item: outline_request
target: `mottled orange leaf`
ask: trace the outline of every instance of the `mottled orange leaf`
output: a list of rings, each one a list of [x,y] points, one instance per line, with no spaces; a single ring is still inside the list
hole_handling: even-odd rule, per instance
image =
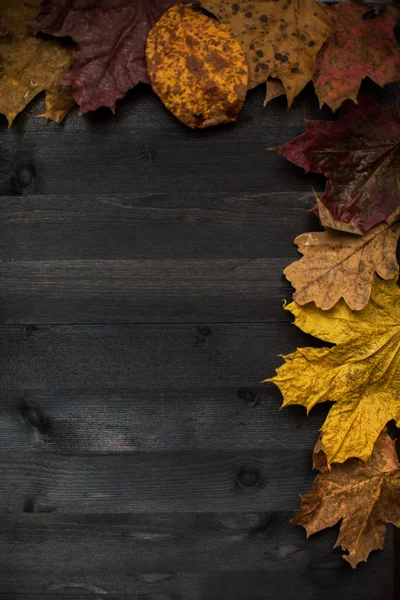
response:
[[[326,528],[333,526],[341,520],[340,531],[335,546],[349,553],[343,557],[355,568],[359,562],[366,561],[371,551],[383,548],[387,522],[400,528],[400,470],[394,442],[384,431],[377,440],[371,458],[366,464],[356,459],[352,459],[343,464],[333,465],[331,470],[325,469],[317,476],[310,491],[303,495],[300,510],[292,520],[292,524],[302,526],[306,529],[307,537]],[[317,463],[323,464],[319,457]]]
[[[230,0],[201,0],[202,6],[213,14],[222,22],[227,24],[241,44],[249,63],[249,89],[267,81],[270,77],[281,80],[290,107],[294,99],[311,79],[314,73],[316,56],[325,41],[334,31],[328,16],[318,2],[311,0],[259,0],[255,1],[241,0],[234,2]],[[271,96],[271,89],[267,90],[266,103],[272,97],[276,97],[276,93]]]
[[[324,310],[331,309],[342,297],[352,310],[362,310],[369,301],[374,272],[384,279],[393,279],[398,273],[399,269],[396,258],[397,241],[400,235],[400,221],[390,226],[384,222],[375,226],[362,236],[333,230],[322,232],[311,232],[299,235],[294,242],[304,257],[285,268],[284,274],[296,290],[293,297],[297,304],[303,305],[309,302],[315,302],[316,306]]]
[[[33,36],[28,30],[28,26],[35,20],[39,9],[40,0],[15,0],[11,2],[7,0],[0,0],[0,15],[8,25],[10,31],[5,35],[0,37],[0,52],[2,69],[0,71],[0,113],[6,116],[10,126],[16,115],[23,110],[30,101],[39,93],[50,88],[57,83],[70,64],[70,51],[62,42]]]
[[[350,99],[356,102],[362,79],[367,76],[381,86],[400,79],[400,48],[395,39],[394,30],[400,16],[400,11],[388,5],[379,5],[365,4],[357,0],[344,0],[327,10],[336,30],[335,34],[328,39],[317,56],[315,74],[313,79],[317,95],[321,106],[325,103],[335,112],[345,99]]]
[[[168,109],[183,123],[193,128],[200,128],[235,121],[243,105],[247,91],[248,73],[246,59],[240,45],[226,26],[188,7],[179,5],[169,9],[154,26],[147,39],[146,55],[148,72],[154,89]]]

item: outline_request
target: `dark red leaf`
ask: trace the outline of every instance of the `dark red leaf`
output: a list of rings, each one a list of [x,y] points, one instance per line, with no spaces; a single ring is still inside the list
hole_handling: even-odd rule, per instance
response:
[[[368,76],[381,86],[400,79],[400,48],[395,39],[394,29],[400,17],[400,11],[388,5],[365,4],[357,0],[344,0],[327,10],[336,30],[335,34],[327,40],[317,56],[315,72],[313,79],[317,95],[321,105],[325,103],[335,112],[346,99],[357,100],[362,79]]]
[[[115,109],[116,102],[124,97],[127,91],[141,81],[148,82],[145,57],[145,43],[149,30],[168,8],[180,0],[44,0],[37,20],[32,29],[34,33],[43,32],[59,37],[71,37],[77,44],[70,67],[60,83],[64,85],[71,85],[74,98],[79,105],[81,114],[105,106]]]
[[[8,35],[7,34],[10,29],[9,25],[6,20],[1,17],[0,18],[0,36]]]
[[[324,174],[328,179],[327,185],[321,201],[329,211],[333,219],[328,226],[344,230],[348,225],[360,232],[365,232],[374,225],[383,221],[392,222],[400,206],[400,115],[397,105],[383,109],[371,98],[361,98],[358,105],[346,100],[342,107],[339,120],[334,122],[314,121],[307,121],[307,128],[305,133],[277,150],[292,162],[308,171]],[[338,222],[336,227],[334,221]]]

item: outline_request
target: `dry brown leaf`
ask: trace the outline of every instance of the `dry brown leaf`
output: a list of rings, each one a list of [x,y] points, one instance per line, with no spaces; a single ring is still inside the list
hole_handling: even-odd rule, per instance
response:
[[[300,510],[291,523],[305,527],[308,537],[317,532],[333,526],[341,520],[340,532],[335,545],[350,553],[344,556],[354,569],[360,561],[366,561],[371,551],[383,548],[387,522],[400,528],[400,470],[394,442],[384,431],[377,440],[370,460],[365,464],[356,459],[352,459],[343,464],[335,465],[329,470],[325,468],[316,478],[310,491],[303,495]],[[323,467],[323,461],[318,460]]]
[[[7,35],[0,37],[0,52],[2,67],[0,74],[0,113],[5,115],[10,126],[18,113],[22,111],[35,96],[44,90],[48,90],[57,83],[70,64],[70,51],[62,42],[33,36],[28,30],[28,26],[35,20],[39,10],[40,0],[12,0],[0,0],[0,15],[9,26],[10,30]]]
[[[38,117],[43,117],[47,120],[52,120],[58,123],[61,123],[65,117],[76,104],[76,103],[72,95],[72,88],[69,86],[63,86],[57,83],[46,91],[46,111],[38,115]]]
[[[313,452],[313,469],[318,470],[321,472],[328,468],[326,458],[324,445],[322,441],[322,437],[320,436],[315,445]]]
[[[278,79],[269,78],[267,83],[266,98],[265,96],[264,107],[272,100],[276,98],[286,94],[286,92],[282,82]]]
[[[243,105],[246,96],[248,79],[248,69],[245,57],[240,45],[226,26],[188,7],[179,5],[171,8],[164,14],[149,33],[146,50],[147,66],[153,88],[166,106],[181,122],[193,128],[200,128],[235,121]]]
[[[249,63],[249,89],[267,81],[268,77],[280,79],[284,87],[289,108],[294,99],[311,79],[314,73],[317,54],[327,38],[332,34],[334,30],[329,18],[319,4],[313,0],[260,0],[256,1],[240,0],[233,2],[229,0],[201,0],[202,6],[213,14],[222,22],[227,24],[241,44]]]
[[[296,290],[293,297],[297,304],[303,305],[313,301],[319,309],[330,310],[342,297],[352,310],[362,310],[366,305],[370,297],[374,272],[385,280],[394,278],[400,272],[396,257],[396,249],[400,231],[400,221],[391,226],[385,223],[378,224],[362,236],[333,230],[322,232],[311,232],[300,235],[294,241],[303,257],[286,268],[284,274]]]

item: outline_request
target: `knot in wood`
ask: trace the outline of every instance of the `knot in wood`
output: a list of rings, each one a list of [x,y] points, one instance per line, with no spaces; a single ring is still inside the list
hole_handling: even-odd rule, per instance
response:
[[[242,467],[239,471],[237,475],[237,479],[240,484],[245,487],[252,487],[258,484],[260,480],[260,470],[256,467],[246,465]]]
[[[244,401],[248,403],[252,403],[255,402],[256,398],[256,394],[252,391],[248,389],[239,389],[237,392],[237,396],[239,399]]]
[[[40,408],[36,405],[29,403],[22,403],[20,410],[23,420],[33,427],[37,428],[44,424],[44,417],[42,412]]]

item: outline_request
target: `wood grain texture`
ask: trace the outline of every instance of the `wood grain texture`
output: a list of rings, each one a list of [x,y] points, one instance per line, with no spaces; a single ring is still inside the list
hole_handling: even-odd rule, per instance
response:
[[[305,492],[311,484],[313,476],[309,449],[298,450],[254,450],[250,451],[240,450],[233,452],[211,452],[191,451],[154,453],[116,454],[78,457],[26,452],[0,454],[0,478],[2,482],[2,492],[0,496],[0,512],[21,512],[27,502],[39,511],[57,511],[63,513],[112,513],[165,511],[170,512],[246,511],[257,510],[296,510],[299,503],[299,493]]]
[[[288,323],[235,324],[128,325],[24,326],[2,326],[0,340],[0,370],[4,389],[32,389],[73,388],[80,389],[107,388],[156,389],[168,387],[175,389],[194,387],[238,387],[253,386],[269,376],[282,361],[277,352],[288,353],[293,347],[319,343]]]
[[[0,250],[3,260],[0,264],[0,322],[7,323],[193,322],[197,320],[214,322],[235,321],[281,321],[289,318],[282,310],[282,299],[291,297],[291,289],[282,272],[288,261],[288,256],[297,257],[292,241],[300,229],[318,228],[317,218],[308,212],[314,203],[311,193],[300,198],[297,194],[279,193],[248,197],[221,196],[213,193],[199,201],[198,195],[187,197],[179,203],[170,195],[135,197],[38,197],[6,198],[0,209]],[[281,235],[276,239],[277,227]]]
[[[319,599],[321,595],[332,600],[338,597],[362,599],[390,598],[393,591],[391,580],[381,576],[382,572],[390,569],[391,553],[373,553],[368,566],[354,572],[342,561],[339,550],[331,551],[336,536],[333,530],[312,538],[305,544],[303,531],[288,524],[290,513],[254,512],[238,513],[123,515],[6,515],[0,521],[0,560],[4,568],[0,598],[6,599],[9,590],[17,600],[61,597],[66,599],[102,597],[127,600],[133,598],[198,600],[227,598],[237,600],[245,598],[279,599],[298,598],[299,589],[307,589],[307,599]],[[37,574],[29,590],[20,584],[24,569],[36,570]],[[391,544],[393,533],[389,530],[387,544]],[[63,565],[63,569],[55,572],[54,564]]]
[[[354,573],[333,548],[337,527],[307,540],[303,531],[288,524],[312,478],[311,450],[327,409],[321,405],[308,418],[298,406],[279,412],[280,395],[272,386],[259,384],[282,362],[276,355],[319,343],[293,327],[281,304],[291,291],[280,270],[298,256],[291,242],[301,232],[317,228],[317,221],[308,211],[313,202],[311,188],[323,190],[324,178],[307,174],[267,148],[286,142],[304,131],[304,118],[332,118],[328,110],[320,112],[310,85],[288,113],[280,98],[263,109],[264,88],[252,91],[237,125],[193,133],[174,120],[147,86],[139,86],[121,103],[115,116],[103,109],[79,119],[75,110],[61,127],[33,117],[44,107],[40,98],[8,128],[0,115],[0,481],[0,600],[8,600],[280,600],[362,600],[388,600],[394,597],[393,535],[390,527],[385,547]],[[362,87],[387,106],[397,99],[398,85],[380,89],[368,83]]]
[[[276,387],[264,385],[256,387],[231,388],[133,389],[97,389],[9,390],[0,392],[0,437],[3,446],[10,452],[30,450],[69,455],[178,451],[233,451],[259,449],[303,449],[312,446],[328,409],[320,404],[307,418],[304,408],[292,406],[280,411],[281,397]]]

